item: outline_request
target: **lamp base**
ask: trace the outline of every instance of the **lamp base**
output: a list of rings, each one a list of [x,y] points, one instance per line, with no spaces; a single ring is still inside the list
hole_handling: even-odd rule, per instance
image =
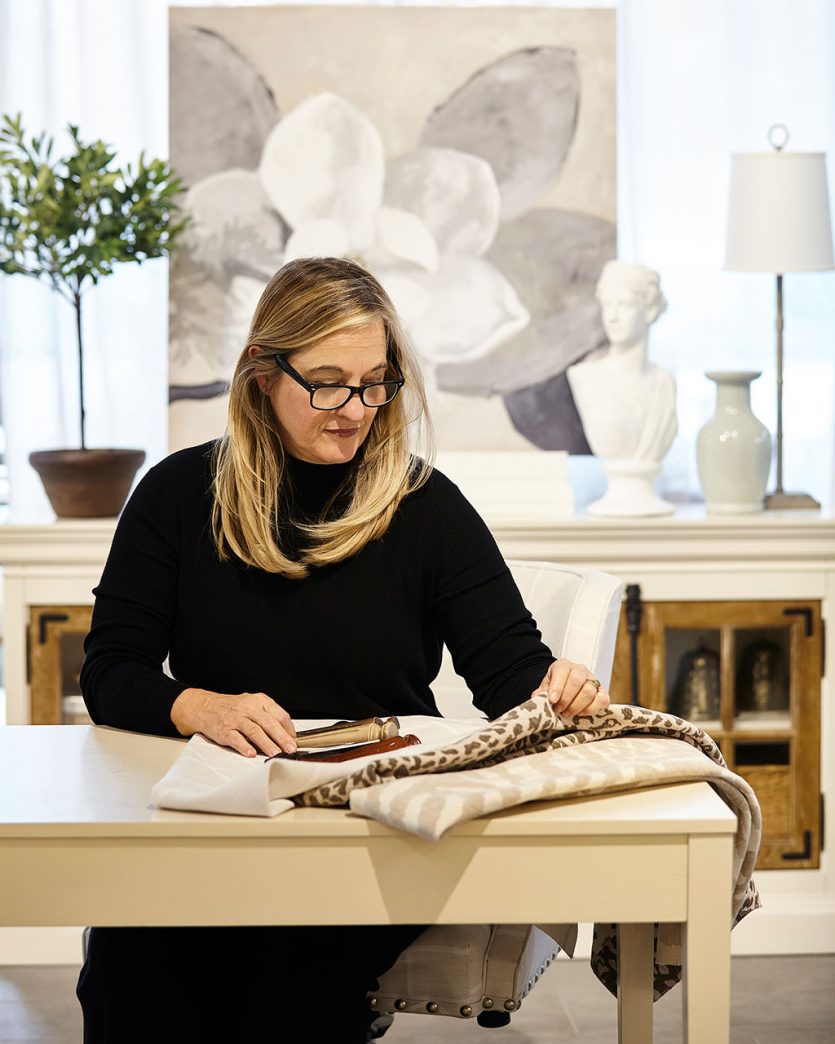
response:
[[[767,510],[777,510],[792,509],[811,510],[818,509],[822,506],[811,495],[803,493],[789,493],[781,491],[766,495],[763,506]]]

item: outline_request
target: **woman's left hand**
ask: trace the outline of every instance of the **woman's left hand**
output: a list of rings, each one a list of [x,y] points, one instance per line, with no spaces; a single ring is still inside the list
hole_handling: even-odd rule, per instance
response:
[[[571,717],[578,714],[592,715],[603,711],[609,706],[610,700],[609,694],[586,666],[561,658],[553,662],[540,685],[531,695],[547,695],[558,714],[564,717]]]

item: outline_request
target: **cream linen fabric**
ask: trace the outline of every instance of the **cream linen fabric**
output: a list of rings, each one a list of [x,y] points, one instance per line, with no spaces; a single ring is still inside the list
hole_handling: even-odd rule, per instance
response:
[[[281,759],[269,759],[262,755],[249,759],[198,734],[183,743],[183,752],[165,775],[152,787],[151,796],[154,805],[167,809],[243,815],[274,816],[294,807],[293,797],[322,784],[351,775],[361,766],[376,759],[366,758],[344,763],[307,763]],[[405,716],[400,719],[402,733],[414,733],[422,740],[421,751],[447,746],[479,730],[485,723],[484,718],[446,719],[429,716]],[[331,720],[295,720],[297,731],[332,724]],[[381,757],[395,757],[396,752]]]

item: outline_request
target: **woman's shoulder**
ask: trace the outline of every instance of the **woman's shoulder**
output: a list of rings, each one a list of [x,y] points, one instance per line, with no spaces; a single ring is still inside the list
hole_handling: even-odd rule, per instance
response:
[[[469,511],[473,510],[469,502],[456,484],[433,464],[426,466],[424,461],[415,458],[413,474],[418,474],[423,467],[426,471],[426,476],[420,485],[409,494],[405,503],[421,513],[430,514],[433,519],[440,523],[462,509]]]
[[[419,483],[410,495],[437,496],[449,495],[452,491],[459,492],[457,486],[435,466],[434,462],[429,462],[419,457],[413,457],[411,467],[411,481]]]
[[[401,507],[403,523],[410,537],[419,541],[422,546],[432,549],[432,554],[452,569],[462,556],[492,554],[495,548],[494,541],[485,522],[477,510],[454,481],[433,465],[423,485],[407,498]]]
[[[152,471],[161,479],[177,480],[200,475],[211,468],[211,461],[219,440],[212,440],[202,444],[184,448],[173,452],[161,460],[149,470],[149,475]]]
[[[149,469],[137,487],[137,491],[149,495],[166,495],[173,498],[178,498],[185,494],[205,494],[209,491],[212,481],[212,460],[218,439],[206,443],[178,450],[168,455]]]

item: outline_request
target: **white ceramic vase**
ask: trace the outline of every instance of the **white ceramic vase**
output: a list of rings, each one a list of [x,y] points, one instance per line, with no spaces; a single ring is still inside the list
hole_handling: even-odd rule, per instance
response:
[[[708,513],[725,514],[749,513],[762,510],[771,459],[771,437],[767,428],[753,414],[750,407],[750,383],[760,376],[760,372],[744,371],[714,371],[704,374],[717,385],[716,413],[699,431],[697,439],[697,464],[699,477]]]

